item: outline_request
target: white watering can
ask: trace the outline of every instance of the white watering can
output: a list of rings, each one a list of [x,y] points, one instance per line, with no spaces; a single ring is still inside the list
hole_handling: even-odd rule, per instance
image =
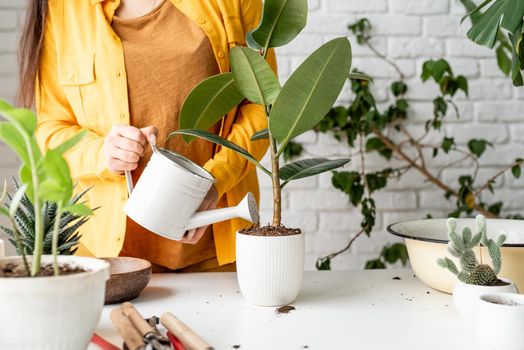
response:
[[[184,157],[178,154],[155,146],[155,140],[153,136],[150,141],[153,151],[152,156],[134,188],[130,172],[126,172],[126,180],[130,196],[124,207],[124,211],[130,218],[143,227],[154,233],[172,240],[181,240],[187,230],[204,226],[218,222],[235,218],[242,218],[253,223],[258,223],[258,212],[255,197],[249,192],[237,206],[197,212],[203,200],[211,187],[215,183],[215,179],[208,171]]]

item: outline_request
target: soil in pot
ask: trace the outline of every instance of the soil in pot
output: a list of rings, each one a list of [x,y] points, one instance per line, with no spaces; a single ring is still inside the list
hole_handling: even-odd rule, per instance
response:
[[[282,225],[278,226],[272,226],[269,225],[261,227],[253,227],[239,231],[239,233],[246,235],[257,236],[288,236],[300,234],[302,230],[298,229],[288,228]]]
[[[24,267],[23,264],[13,263],[7,263],[0,271],[0,277],[12,278],[27,277],[28,276]],[[67,263],[59,265],[59,269],[60,275],[69,275],[89,271],[82,267],[77,265]],[[40,271],[36,277],[47,277],[54,276],[53,264],[42,264]]]

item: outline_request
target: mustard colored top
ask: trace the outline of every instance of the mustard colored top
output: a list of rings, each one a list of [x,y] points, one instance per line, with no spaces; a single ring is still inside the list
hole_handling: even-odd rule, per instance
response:
[[[141,128],[151,125],[157,126],[159,146],[175,151],[202,166],[214,156],[214,145],[200,138],[189,144],[178,138],[173,138],[166,142],[169,132],[178,129],[178,118],[181,106],[191,89],[204,79],[220,72],[208,38],[200,28],[169,2],[165,0],[161,5],[146,15],[130,19],[113,18],[112,27],[122,41],[127,81],[131,125]],[[155,264],[173,270],[182,268],[216,256],[211,229],[194,245],[182,243],[164,238],[149,231],[127,217],[125,240],[121,255],[143,258]],[[134,183],[138,180],[151,156],[151,148],[147,148],[145,156],[140,159],[137,169],[132,172]],[[179,203],[172,203],[172,210],[176,211]],[[220,125],[210,130],[218,134]]]
[[[103,151],[104,140],[113,125],[131,123],[123,47],[122,42],[111,26],[115,10],[119,4],[119,0],[50,0],[36,93],[36,108],[38,119],[37,137],[42,148],[55,147],[75,135],[82,129],[88,129],[87,136],[66,155],[73,177],[78,181],[77,192],[92,186],[88,194],[88,205],[100,208],[81,230],[82,235],[78,255],[117,256],[122,248],[126,227],[126,218],[122,209],[128,197],[124,176],[108,171]],[[235,45],[245,45],[245,34],[257,26],[262,12],[261,0],[168,0],[203,31],[209,40],[220,72],[229,72],[228,50]],[[249,190],[258,198],[258,182],[254,165],[232,151],[222,148],[204,166],[217,179],[216,186],[219,196],[219,206],[236,205]],[[222,120],[219,134],[246,149],[258,159],[262,158],[269,146],[266,140],[250,141],[251,136],[256,132],[267,127],[267,121],[262,106],[244,102],[226,115]],[[235,261],[235,231],[249,225],[245,220],[235,219],[213,225],[214,241],[219,264],[225,264]],[[268,55],[270,64],[276,70],[274,52]]]

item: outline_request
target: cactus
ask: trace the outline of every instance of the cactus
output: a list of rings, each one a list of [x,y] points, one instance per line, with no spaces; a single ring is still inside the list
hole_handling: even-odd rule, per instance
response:
[[[487,231],[486,222],[484,216],[478,214],[476,221],[478,232],[474,235],[468,227],[464,228],[461,234],[456,233],[457,227],[456,220],[452,218],[448,219],[447,223],[449,243],[448,244],[448,252],[459,260],[461,270],[459,270],[454,262],[450,259],[446,257],[437,260],[438,265],[449,270],[452,273],[461,281],[468,284],[487,286],[497,285],[500,281],[497,276],[500,271],[502,262],[500,248],[504,243],[506,239],[506,235],[500,235],[496,241],[487,237]],[[492,266],[479,263],[474,253],[473,249],[481,244],[487,248],[491,259]]]

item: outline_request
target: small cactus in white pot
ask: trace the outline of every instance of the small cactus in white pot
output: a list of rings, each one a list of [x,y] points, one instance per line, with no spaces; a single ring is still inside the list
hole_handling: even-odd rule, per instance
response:
[[[453,290],[453,300],[456,308],[463,318],[471,322],[475,320],[478,303],[481,295],[501,292],[510,293],[519,292],[512,281],[498,277],[502,264],[500,249],[506,239],[505,235],[500,235],[496,240],[488,238],[485,217],[479,214],[476,218],[477,228],[477,233],[473,234],[470,228],[464,227],[461,233],[457,233],[457,221],[451,217],[447,222],[449,243],[448,244],[448,252],[459,261],[460,270],[452,259],[447,257],[438,259],[437,263],[457,276],[458,281]],[[481,260],[480,250],[481,244],[487,248],[491,261],[491,266],[478,260],[474,250],[479,248],[479,256]]]

